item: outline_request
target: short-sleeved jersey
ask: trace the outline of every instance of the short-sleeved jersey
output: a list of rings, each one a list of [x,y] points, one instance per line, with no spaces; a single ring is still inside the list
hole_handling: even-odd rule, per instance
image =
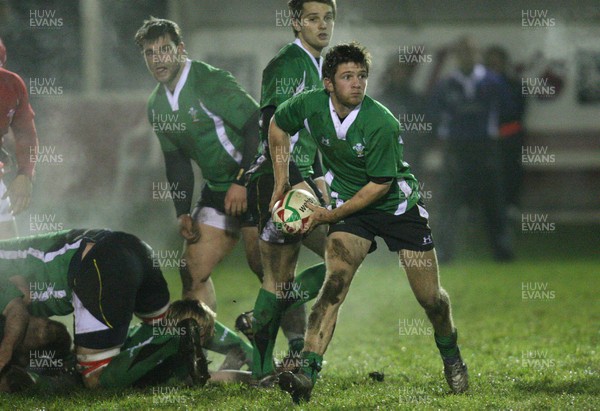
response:
[[[11,299],[24,295],[8,282],[8,278],[15,276],[21,276],[25,278],[29,287],[28,291],[31,302],[29,309],[32,314],[39,316],[66,315],[73,312],[72,299],[72,291],[68,281],[69,266],[72,258],[79,249],[82,239],[83,230],[65,230],[57,232],[28,237],[0,241],[0,313]]]
[[[322,59],[318,62],[303,46],[300,40],[295,41],[283,47],[263,71],[261,91],[261,109],[270,106],[277,107],[293,96],[305,91],[324,88],[321,79]],[[313,174],[312,166],[314,162],[317,150],[313,140],[307,137],[306,130],[300,130],[299,132],[291,136],[292,158],[298,167],[303,177],[308,177]],[[264,148],[265,163],[255,175],[272,173],[272,167],[267,146],[268,142],[268,136],[261,133],[261,138]]]
[[[20,76],[7,70],[0,68],[0,138],[9,132],[9,127],[13,129],[16,145],[15,150],[19,169],[18,172],[29,176],[33,175],[35,164],[35,158],[34,151],[37,146],[37,135],[34,123],[34,113],[29,103],[29,99],[25,84]]]
[[[237,82],[230,73],[199,61],[187,61],[173,94],[163,85],[159,84],[148,99],[148,118],[164,152],[179,150],[199,166],[208,185],[213,191],[226,191],[237,176],[242,158],[244,143],[242,131],[247,122],[258,111],[258,104]]]
[[[403,144],[400,133],[400,125],[393,115],[381,104],[366,95],[361,105],[356,108],[341,122],[326,91],[318,90],[300,94],[292,98],[280,106],[275,113],[275,121],[280,128],[291,134],[301,129],[306,128],[321,152],[326,173],[325,178],[332,191],[331,196],[332,206],[339,206],[351,198],[373,178],[380,177],[392,177],[394,180],[387,194],[366,208],[401,215],[419,201],[418,182],[410,170],[409,165],[402,160]]]

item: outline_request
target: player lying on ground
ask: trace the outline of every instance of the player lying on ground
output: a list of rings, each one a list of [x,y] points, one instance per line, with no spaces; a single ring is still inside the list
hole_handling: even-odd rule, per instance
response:
[[[330,225],[326,249],[326,278],[309,317],[303,353],[303,366],[298,374],[283,373],[278,377],[281,388],[290,392],[294,401],[308,401],[322,364],[323,356],[333,335],[339,309],[346,296],[355,273],[367,254],[375,249],[375,236],[383,238],[391,251],[397,252],[415,296],[424,309],[435,330],[435,341],[442,356],[446,379],[453,392],[460,393],[468,388],[468,375],[457,345],[457,333],[452,320],[448,294],[440,286],[436,256],[428,220],[428,214],[420,201],[417,181],[402,158],[403,145],[398,121],[384,106],[365,95],[370,64],[369,54],[357,44],[335,46],[326,55],[323,70],[325,89],[303,93],[288,100],[279,107],[272,120],[269,132],[269,144],[272,155],[290,148],[289,136],[306,127],[321,152],[328,182],[331,187],[331,209],[316,206],[309,222],[309,231],[322,223]],[[288,158],[281,156],[274,161],[275,185],[270,207],[290,188]]]
[[[146,371],[144,375],[132,383],[128,377],[107,386],[124,388],[131,385],[141,387],[163,383],[180,383],[193,384],[196,377],[198,382],[210,378],[210,382],[216,383],[231,382],[251,382],[251,372],[231,370],[205,370],[207,364],[200,353],[195,352],[195,346],[189,346],[189,339],[185,341],[186,333],[190,333],[192,341],[199,341],[203,348],[211,337],[211,332],[206,330],[214,330],[214,315],[206,305],[195,300],[180,300],[171,304],[165,318],[157,320],[150,324],[143,322],[129,328],[127,339],[121,348],[123,358],[130,357],[134,359],[149,353],[139,349],[144,346],[150,347],[179,340],[179,350],[158,350],[151,359],[138,366],[141,372]],[[11,362],[0,371],[0,392],[16,392],[33,386],[38,389],[55,391],[59,387],[68,389],[74,386],[83,386],[82,375],[76,372],[76,358],[71,351],[72,339],[64,324],[42,317],[29,316],[26,332],[21,342],[15,349]],[[193,318],[199,326],[200,335],[193,335],[194,329],[182,325],[180,318]],[[0,316],[0,342],[5,330],[5,316]],[[195,360],[196,367],[190,370],[190,360]]]
[[[207,380],[206,361],[200,347],[209,345],[214,336],[214,316],[208,307],[194,300],[180,302],[169,308],[169,293],[166,282],[149,246],[131,234],[104,230],[68,230],[60,232],[11,240],[0,241],[0,308],[6,318],[5,331],[0,348],[0,364],[5,365],[10,361],[15,347],[26,332],[29,313],[36,316],[46,316],[74,314],[74,342],[78,365],[83,377],[84,385],[91,388],[131,385],[162,363],[166,357],[178,355],[187,357],[186,366],[195,383],[202,384]],[[127,337],[133,313],[144,322],[136,333]]]
[[[336,0],[289,0],[288,5],[292,19],[292,25],[295,41],[283,47],[264,69],[261,90],[261,139],[263,143],[263,150],[249,170],[248,203],[255,225],[256,260],[262,261],[264,274],[253,312],[254,319],[253,328],[254,339],[253,376],[258,379],[274,374],[273,351],[280,323],[289,344],[289,352],[282,365],[293,365],[303,347],[306,324],[306,311],[302,304],[283,313],[288,303],[283,295],[296,294],[300,296],[306,291],[311,297],[316,296],[325,276],[324,263],[314,266],[298,274],[297,284],[312,285],[312,289],[295,288],[294,278],[301,243],[323,258],[325,249],[326,227],[320,227],[307,236],[297,235],[286,235],[277,229],[271,220],[268,206],[273,188],[273,168],[267,140],[269,122],[277,107],[292,96],[303,91],[322,88],[321,73],[322,60],[321,53],[331,40],[336,12]],[[293,135],[291,148],[275,156],[292,156],[291,165],[294,171],[291,183],[295,187],[310,190],[327,201],[328,193],[315,143],[305,136],[306,130],[300,130],[298,134]]]

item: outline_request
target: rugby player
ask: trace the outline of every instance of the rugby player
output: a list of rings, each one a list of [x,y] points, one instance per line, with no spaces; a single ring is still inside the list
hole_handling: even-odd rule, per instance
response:
[[[321,368],[324,354],[333,335],[339,309],[346,296],[355,273],[367,254],[376,248],[375,236],[383,238],[391,252],[397,252],[415,296],[424,309],[434,328],[435,341],[443,359],[445,377],[453,392],[464,392],[468,386],[468,374],[457,344],[457,331],[453,324],[448,294],[440,285],[436,256],[427,213],[420,200],[418,184],[407,163],[402,160],[403,145],[398,121],[384,106],[365,95],[370,65],[370,56],[362,46],[354,43],[338,45],[327,53],[323,67],[324,90],[315,90],[295,96],[279,106],[272,119],[269,131],[269,144],[272,155],[289,147],[291,135],[306,127],[321,152],[328,182],[331,188],[331,209],[316,206],[308,222],[308,231],[322,224],[329,224],[326,252],[327,271],[325,281],[309,317],[300,373],[285,372],[279,375],[279,387],[291,393],[294,402],[308,401]],[[270,207],[291,187],[288,158],[278,156],[274,162],[275,186]]]
[[[289,298],[278,298],[281,290],[295,290],[298,297],[315,298],[325,275],[324,263],[313,266],[298,275],[295,284],[302,287],[288,286],[294,278],[301,243],[320,256],[324,257],[326,230],[322,226],[306,237],[285,235],[277,229],[271,219],[269,204],[273,186],[273,169],[271,155],[291,157],[290,164],[293,171],[290,181],[295,188],[303,188],[311,191],[326,202],[328,193],[315,143],[307,135],[307,131],[301,130],[291,137],[291,147],[275,154],[269,153],[267,137],[270,120],[278,106],[296,94],[313,89],[322,89],[321,72],[322,64],[321,51],[330,44],[336,13],[336,0],[290,0],[288,4],[295,40],[281,49],[263,71],[261,94],[261,136],[263,150],[250,169],[249,198],[249,207],[258,226],[259,246],[264,275],[253,312],[253,341],[254,345],[253,370],[254,378],[260,379],[274,373],[273,350],[280,323],[289,343],[289,357],[293,358],[298,356],[304,345],[303,337],[306,325],[306,315],[304,305],[300,304],[293,308],[289,308],[293,295]]]
[[[0,346],[0,369],[9,363],[17,346],[25,339],[24,347],[49,344],[50,337],[40,337],[35,331],[43,328],[38,319],[32,323],[33,333],[27,333],[30,314],[39,317],[74,315],[74,341],[76,358],[85,386],[89,388],[130,386],[158,369],[163,376],[168,376],[166,365],[175,361],[179,367],[170,368],[171,373],[184,373],[190,376],[195,384],[202,385],[209,379],[206,359],[201,348],[212,338],[214,327],[214,312],[198,301],[188,300],[177,302],[170,307],[167,284],[147,245],[131,234],[106,230],[66,230],[43,235],[0,241],[0,310],[6,319]],[[128,334],[133,313],[144,322],[135,333]],[[28,334],[39,338],[32,342]]]
[[[29,98],[25,84],[19,75],[5,69],[7,51],[0,38],[0,163],[0,178],[4,167],[9,165],[10,157],[1,147],[3,137],[12,129],[15,142],[15,151],[17,171],[17,175],[7,188],[2,179],[0,181],[0,239],[15,237],[17,234],[14,216],[20,213],[29,207],[32,191],[32,183],[38,146],[38,141],[34,118],[34,113],[29,103]]]
[[[216,296],[210,275],[215,266],[231,251],[238,241],[240,233],[256,230],[239,226],[247,209],[247,200],[244,174],[258,149],[258,105],[229,73],[202,62],[188,59],[180,29],[176,23],[168,20],[152,18],[145,22],[135,35],[135,41],[142,51],[148,70],[159,83],[148,100],[148,118],[159,141],[165,158],[166,173],[173,196],[180,232],[185,241],[184,260],[180,270],[183,287],[183,298],[198,299],[216,311]],[[233,356],[232,361],[241,360],[247,345],[233,332],[217,326],[213,350]],[[190,215],[194,185],[192,161],[198,165],[206,182],[200,199]],[[247,247],[255,242],[255,235],[251,241],[244,241]],[[260,269],[250,264],[254,271]]]

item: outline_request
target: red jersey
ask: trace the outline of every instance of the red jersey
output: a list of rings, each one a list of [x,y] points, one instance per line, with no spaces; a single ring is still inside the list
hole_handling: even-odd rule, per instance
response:
[[[8,133],[9,127],[13,131],[15,142],[15,152],[18,168],[18,173],[27,175],[31,177],[34,172],[35,160],[37,152],[38,142],[36,130],[34,122],[34,113],[29,103],[28,95],[25,84],[20,76],[7,70],[0,68],[0,138]]]

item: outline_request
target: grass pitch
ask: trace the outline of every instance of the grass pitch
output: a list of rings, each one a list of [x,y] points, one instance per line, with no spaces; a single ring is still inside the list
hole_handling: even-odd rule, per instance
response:
[[[578,409],[600,409],[600,266],[597,244],[584,240],[580,246],[568,240],[581,237],[582,231],[575,228],[572,233],[521,238],[520,259],[515,263],[499,265],[478,256],[478,252],[466,253],[455,263],[441,267],[442,284],[450,294],[462,352],[470,373],[470,392],[465,395],[451,395],[442,374],[442,364],[433,340],[433,332],[422,310],[415,300],[394,256],[383,247],[368,257],[353,283],[348,297],[342,309],[334,337],[325,358],[326,362],[309,404],[300,408],[309,410],[336,409]],[[0,409],[41,409],[56,410],[107,409],[122,410],[171,409],[287,409],[293,407],[289,395],[276,389],[263,390],[235,384],[227,386],[208,386],[199,390],[163,386],[137,390],[90,392],[83,390],[44,394],[0,395]],[[216,270],[213,277],[219,298],[219,320],[232,327],[236,315],[252,307],[259,283],[238,257],[227,261]],[[174,297],[178,296],[180,288],[176,272],[167,272]],[[383,382],[373,381],[368,374],[377,370],[386,376]],[[284,355],[285,343],[281,333],[275,355]],[[301,267],[316,261],[304,256]],[[215,365],[221,360],[215,355]]]

